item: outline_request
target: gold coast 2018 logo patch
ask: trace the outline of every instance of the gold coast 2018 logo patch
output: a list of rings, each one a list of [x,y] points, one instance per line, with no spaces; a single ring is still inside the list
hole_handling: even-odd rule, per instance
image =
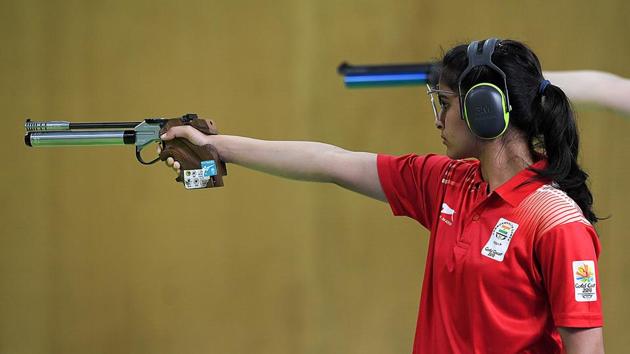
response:
[[[488,241],[481,251],[482,255],[500,262],[502,262],[514,234],[519,226],[518,224],[503,218],[500,218],[494,228]]]
[[[594,261],[588,260],[583,261],[576,261],[572,262],[573,273],[574,277],[575,297],[576,301],[581,302],[597,301],[596,280]]]

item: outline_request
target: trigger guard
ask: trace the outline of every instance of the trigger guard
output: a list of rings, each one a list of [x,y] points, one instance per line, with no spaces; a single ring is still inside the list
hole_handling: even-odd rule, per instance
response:
[[[148,162],[143,159],[141,155],[141,151],[145,148],[136,146],[136,157],[138,161],[142,164],[147,165],[153,164],[160,160],[159,156],[156,158]]]

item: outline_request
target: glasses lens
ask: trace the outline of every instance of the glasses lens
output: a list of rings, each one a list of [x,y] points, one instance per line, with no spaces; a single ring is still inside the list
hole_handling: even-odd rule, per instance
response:
[[[433,93],[429,92],[428,94],[430,99],[435,118],[436,123],[441,120],[440,119],[442,111],[442,107],[439,103],[439,97],[437,93]]]

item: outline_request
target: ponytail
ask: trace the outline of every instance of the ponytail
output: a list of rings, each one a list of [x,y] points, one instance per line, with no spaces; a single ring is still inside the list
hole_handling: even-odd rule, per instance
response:
[[[581,169],[578,163],[579,139],[577,127],[573,111],[569,101],[565,94],[559,87],[549,84],[540,91],[532,102],[531,113],[533,125],[530,137],[530,149],[535,152],[542,153],[548,162],[546,169],[533,169],[540,178],[548,179],[552,181],[578,204],[587,220],[592,223],[596,223],[599,219],[592,210],[593,197],[586,183],[588,174]]]

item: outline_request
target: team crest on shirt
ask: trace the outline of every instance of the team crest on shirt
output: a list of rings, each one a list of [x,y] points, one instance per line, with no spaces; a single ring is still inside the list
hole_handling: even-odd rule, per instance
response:
[[[442,203],[442,209],[440,213],[440,220],[441,220],[447,224],[447,225],[452,226],[454,219],[455,210],[453,209],[445,203]]]
[[[597,300],[596,283],[596,279],[594,261],[590,260],[584,260],[580,261],[576,261],[572,262],[574,278],[575,298],[577,302],[589,302]]]
[[[514,234],[519,226],[518,224],[501,217],[495,226],[487,243],[482,249],[481,254],[496,261],[502,262]]]

